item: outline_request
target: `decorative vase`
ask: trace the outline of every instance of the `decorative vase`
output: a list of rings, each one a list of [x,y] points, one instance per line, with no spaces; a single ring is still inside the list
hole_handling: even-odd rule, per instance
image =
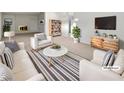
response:
[[[74,38],[74,43],[78,43],[79,41],[79,39],[78,38]]]

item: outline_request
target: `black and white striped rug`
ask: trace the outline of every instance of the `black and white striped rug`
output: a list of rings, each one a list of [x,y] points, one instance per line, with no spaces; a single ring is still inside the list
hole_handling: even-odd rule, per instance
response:
[[[73,58],[68,55],[64,55],[63,60],[64,58],[64,62],[63,63],[61,58],[52,58],[52,65],[53,66],[49,67],[49,58],[42,53],[42,50],[35,52],[37,51],[30,50],[32,51],[28,51],[28,53],[32,61],[39,72],[42,73],[46,80],[51,81],[79,81],[79,61]]]

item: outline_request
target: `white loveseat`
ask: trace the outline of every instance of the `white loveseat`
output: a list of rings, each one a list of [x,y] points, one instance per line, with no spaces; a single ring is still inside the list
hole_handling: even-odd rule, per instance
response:
[[[46,34],[44,33],[37,33],[39,34],[35,34],[33,35],[35,36],[30,38],[30,42],[31,48],[35,50],[41,48],[51,45],[52,45],[52,43],[51,36],[44,35]],[[39,39],[40,39],[40,40],[39,41]]]
[[[122,72],[121,75],[115,71],[108,69],[103,69],[101,65],[103,61],[104,55],[105,57],[106,52],[99,50],[94,50],[93,57],[94,58],[90,61],[89,61],[85,59],[80,61],[79,72],[80,80],[83,81],[87,80],[90,81],[111,81],[115,80],[113,81],[118,80],[116,81],[124,80],[124,71],[123,66],[124,68],[124,50],[121,49],[117,55],[116,56],[116,60],[115,58],[116,63],[122,63],[118,66],[122,66],[122,67],[121,71],[122,69],[123,71],[120,72]]]
[[[25,49],[24,48],[24,44],[25,43],[22,42],[18,43],[18,44],[20,48],[21,49],[17,51],[13,54],[14,62],[14,66],[12,70],[14,80],[17,81],[32,80],[34,81],[39,80],[45,80],[42,74],[38,73],[32,62],[29,57]],[[0,44],[3,44],[3,42],[0,42]]]

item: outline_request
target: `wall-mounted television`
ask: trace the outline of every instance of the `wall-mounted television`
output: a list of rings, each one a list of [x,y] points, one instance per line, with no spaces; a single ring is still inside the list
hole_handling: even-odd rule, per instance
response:
[[[108,16],[106,17],[96,17],[95,20],[95,29],[109,30],[116,30],[116,16]]]

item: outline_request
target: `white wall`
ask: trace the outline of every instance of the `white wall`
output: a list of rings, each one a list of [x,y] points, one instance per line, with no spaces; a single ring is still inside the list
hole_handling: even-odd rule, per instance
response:
[[[35,13],[29,13],[31,12],[27,13],[16,12],[12,13],[10,12],[8,13],[3,13],[3,17],[2,15],[3,18],[2,18],[4,22],[4,18],[12,18],[12,21],[11,30],[16,31],[18,30],[18,26],[21,25],[27,25],[28,27],[28,31],[34,32],[38,32],[42,31],[43,33],[44,29],[44,26],[42,25],[43,26],[39,25],[39,22],[41,18],[45,17],[44,16],[44,14],[43,17],[42,16],[43,12],[41,15],[41,13],[37,13],[33,12]],[[40,26],[42,27],[39,27]]]
[[[73,19],[76,18],[80,19],[79,20],[77,23],[77,24],[81,29],[81,42],[88,44],[90,44],[91,37],[94,36],[95,29],[94,26],[95,21],[95,17],[113,16],[117,16],[116,30],[98,30],[101,34],[103,33],[112,34],[116,34],[120,40],[120,48],[124,48],[124,13],[118,12],[76,12],[74,13],[73,14]],[[68,26],[68,18],[67,13],[63,12],[49,12],[45,13],[45,31],[48,35],[49,29],[49,19],[57,19],[62,20],[62,33],[64,36],[68,36],[69,27]]]
[[[49,34],[49,19],[54,19],[63,21],[62,22],[62,27],[61,25],[62,29],[61,27],[62,33],[62,35],[67,36],[68,36],[69,27],[68,26],[68,17],[66,13],[62,12],[46,12],[45,15],[45,31],[48,36]]]
[[[0,41],[2,37],[2,13],[0,11]]]
[[[95,22],[94,21],[95,17],[112,16],[117,16],[117,27],[116,25],[117,29],[115,30],[97,30],[101,33],[114,34],[115,34],[119,37],[121,45],[120,43],[120,47],[123,48],[124,48],[124,13],[118,13],[120,12],[115,13],[107,12],[109,13],[101,12],[102,13],[98,12],[100,13],[96,12],[88,12],[90,13],[86,12],[81,12],[83,13],[79,12],[81,13],[76,12],[78,13],[74,13],[74,17],[79,19],[78,23],[77,23],[78,25],[81,29],[81,42],[83,42],[89,44],[90,44],[91,37],[94,35],[94,30],[95,32],[94,25]]]
[[[18,26],[23,25],[27,25],[28,27],[28,31],[32,31],[35,32],[36,31],[37,33],[38,29],[38,17],[34,15],[16,15],[15,18],[15,26],[16,28],[14,29],[18,30]]]
[[[38,17],[38,28],[40,32],[44,32],[45,29],[44,24],[46,23],[40,23],[41,20],[45,20],[44,16],[45,18],[45,13],[43,12],[41,12]]]

